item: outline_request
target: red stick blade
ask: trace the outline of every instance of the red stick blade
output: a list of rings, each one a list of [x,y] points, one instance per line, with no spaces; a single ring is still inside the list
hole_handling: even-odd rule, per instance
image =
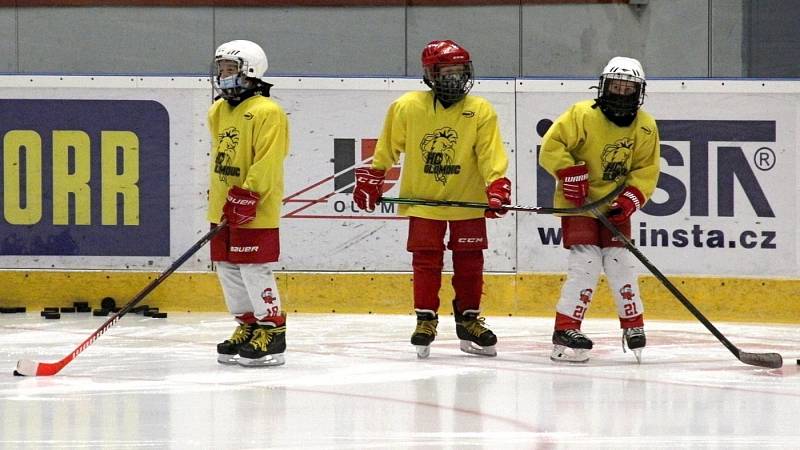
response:
[[[54,363],[42,363],[30,360],[24,359],[17,362],[16,372],[23,376],[51,376],[57,374],[65,364],[64,362]]]
[[[16,372],[17,373],[23,376],[36,376],[39,364],[31,360],[24,359],[17,361]]]

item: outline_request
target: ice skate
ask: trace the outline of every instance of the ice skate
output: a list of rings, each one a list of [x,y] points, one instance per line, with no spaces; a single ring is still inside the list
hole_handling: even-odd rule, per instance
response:
[[[433,341],[437,333],[436,329],[438,324],[438,317],[435,312],[428,310],[416,310],[417,320],[417,326],[411,338],[411,343],[415,346],[418,358],[423,359],[428,357],[430,353],[430,345]]]
[[[278,327],[271,325],[259,325],[253,332],[253,336],[247,344],[241,347],[239,354],[238,363],[243,366],[250,367],[273,366],[285,364],[284,353],[286,349],[286,342],[285,337],[286,329],[285,325]]]
[[[224,364],[237,364],[238,351],[250,340],[253,334],[253,330],[256,328],[256,324],[251,324],[241,323],[234,331],[230,338],[218,344],[217,343],[218,362]]]
[[[646,344],[646,335],[642,327],[623,328],[623,337],[622,342],[623,348],[623,352],[625,352],[626,346],[633,351],[635,357],[638,363],[641,363],[641,353]]]
[[[589,357],[589,352],[593,346],[593,342],[588,338],[578,329],[569,329],[565,330],[555,330],[552,337],[552,341],[554,346],[550,359],[559,362],[561,361],[582,363],[588,361]]]
[[[495,345],[498,339],[493,332],[485,326],[483,317],[479,317],[479,310],[466,310],[462,313],[459,313],[455,306],[455,300],[453,306],[456,324],[456,329],[457,335],[460,340],[460,349],[466,353],[485,356],[497,356]]]

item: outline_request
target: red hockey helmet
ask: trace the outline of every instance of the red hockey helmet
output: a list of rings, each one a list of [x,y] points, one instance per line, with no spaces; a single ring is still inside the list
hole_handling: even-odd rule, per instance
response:
[[[423,80],[434,92],[437,98],[446,103],[454,103],[462,99],[469,92],[473,85],[473,69],[470,54],[464,47],[451,40],[436,40],[427,44],[423,50],[421,60],[424,72]],[[448,66],[456,66],[462,68],[453,70],[449,69],[441,70]]]
[[[423,68],[428,69],[437,64],[466,64],[471,62],[470,54],[466,49],[455,42],[451,40],[434,40],[426,45],[423,50],[421,59]]]

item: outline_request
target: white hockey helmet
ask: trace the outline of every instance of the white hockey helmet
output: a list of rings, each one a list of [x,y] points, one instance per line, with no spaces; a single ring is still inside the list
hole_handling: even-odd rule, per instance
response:
[[[601,75],[618,74],[626,74],[638,78],[643,82],[645,81],[645,74],[641,64],[639,61],[633,58],[616,56],[612,58],[604,68]]]
[[[257,82],[249,81],[247,79],[262,80],[268,68],[268,59],[263,49],[256,43],[246,40],[235,40],[221,44],[216,50],[212,66],[212,83],[221,96],[227,99],[236,99],[244,92],[257,86]],[[235,74],[224,75],[222,67],[227,61],[236,64]]]
[[[603,69],[599,81],[597,102],[605,113],[614,117],[625,118],[630,118],[634,117],[639,107],[643,104],[645,92],[646,80],[644,71],[640,62],[634,58],[616,56],[612,58]]]

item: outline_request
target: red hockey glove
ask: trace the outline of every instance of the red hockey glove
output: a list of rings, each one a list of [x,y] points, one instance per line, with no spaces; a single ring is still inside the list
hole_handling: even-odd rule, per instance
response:
[[[256,216],[256,209],[260,196],[256,193],[234,185],[228,192],[226,202],[223,208],[223,217],[227,217],[229,225],[234,226],[238,226],[246,224],[254,220]]]
[[[488,201],[489,209],[485,210],[484,215],[488,218],[497,218],[502,217],[509,211],[501,207],[504,205],[509,205],[511,202],[511,181],[507,178],[503,177],[495,180],[486,188],[486,193]]]
[[[375,208],[375,204],[382,194],[383,190],[383,185],[385,178],[385,172],[380,170],[364,167],[355,169],[355,176],[356,184],[353,193],[353,199],[359,208],[368,212],[372,212]]]
[[[609,221],[618,225],[623,223],[630,218],[633,213],[640,209],[644,202],[644,195],[636,188],[628,185],[620,194],[617,198],[610,206],[610,208],[607,214]]]
[[[569,167],[557,171],[557,175],[562,181],[563,190],[565,198],[574,204],[579,207],[583,205],[588,194],[589,187],[587,167],[583,164]]]

